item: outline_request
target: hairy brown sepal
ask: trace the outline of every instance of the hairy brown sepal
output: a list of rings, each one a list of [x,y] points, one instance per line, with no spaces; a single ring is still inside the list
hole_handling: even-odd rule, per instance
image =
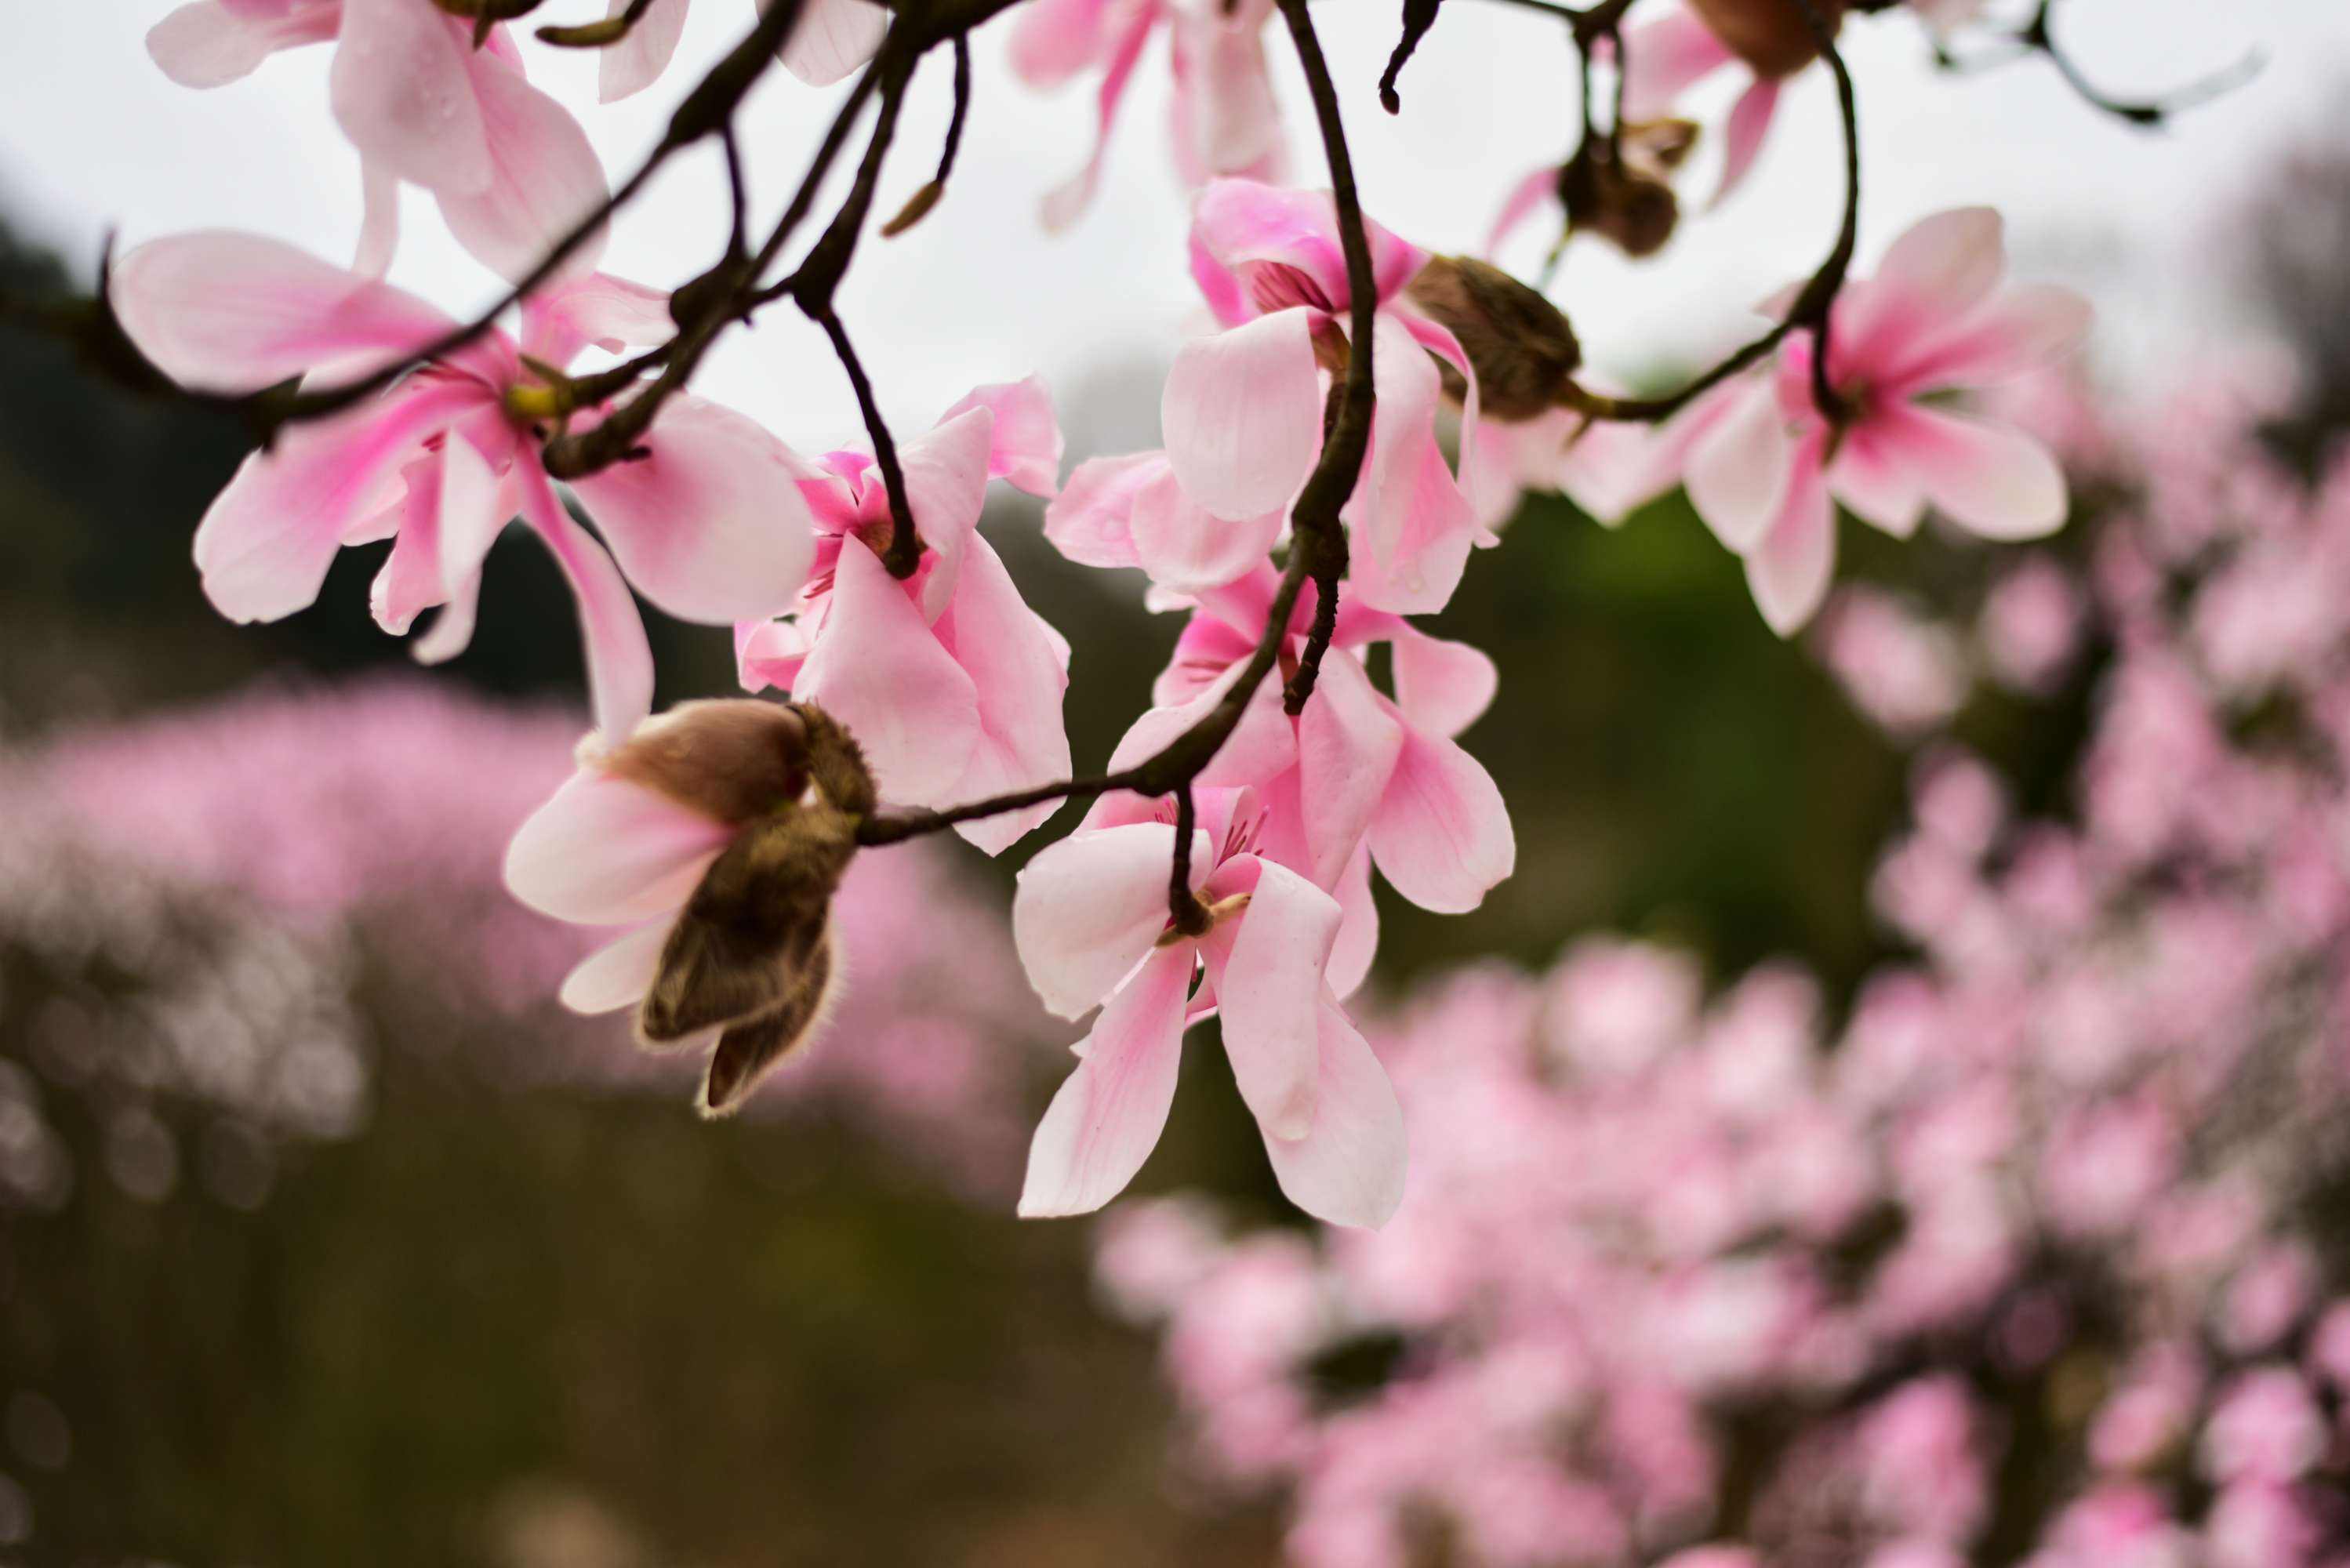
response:
[[[638,1033],[650,1046],[671,1045],[714,1028],[722,1030],[699,1104],[706,1115],[723,1114],[738,1103],[762,1074],[807,1036],[820,1021],[838,968],[830,936],[831,903],[857,848],[857,826],[876,805],[871,775],[855,742],[839,724],[814,705],[732,701],[691,705],[723,711],[682,716],[642,732],[614,757],[656,788],[740,802],[764,801],[708,868],[666,939],[653,983],[638,1010]],[[713,773],[727,782],[715,785],[705,777],[681,787],[680,774]],[[778,779],[795,787],[788,798],[773,798]]]
[[[1530,420],[1559,405],[1581,360],[1579,346],[1564,315],[1542,294],[1493,265],[1472,258],[1435,256],[1416,275],[1408,291],[1415,306],[1458,338],[1475,373],[1483,413],[1506,422]]]
[[[1670,181],[1695,144],[1699,127],[1686,119],[1668,119],[1624,125],[1614,143],[1596,138],[1587,141],[1561,173],[1559,191],[1571,232],[1596,234],[1636,260],[1656,254],[1669,242],[1678,226],[1680,208]]]
[[[1794,74],[1818,57],[1818,44],[1798,0],[1690,0],[1691,5],[1725,47],[1746,61],[1761,78],[1780,78]],[[1840,26],[1846,0],[1811,0],[1832,35]]]
[[[684,806],[729,824],[743,824],[769,815],[798,800],[811,781],[808,726],[801,710],[753,698],[685,702],[641,726],[636,734],[601,761],[605,771],[653,790]]]

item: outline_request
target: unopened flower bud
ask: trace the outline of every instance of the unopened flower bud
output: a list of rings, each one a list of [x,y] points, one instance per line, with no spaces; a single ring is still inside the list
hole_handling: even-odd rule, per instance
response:
[[[1451,332],[1462,347],[1476,375],[1482,412],[1503,421],[1526,421],[1557,406],[1581,360],[1579,346],[1565,317],[1543,294],[1500,269],[1473,258],[1436,256],[1421,268],[1409,287],[1409,298],[1421,312]]]
[[[1673,118],[1623,125],[1614,141],[1588,140],[1561,173],[1559,191],[1572,231],[1596,234],[1636,259],[1654,254],[1669,243],[1679,224],[1679,203],[1670,182],[1694,146],[1699,130],[1693,121]]]
[[[1818,55],[1818,43],[1800,0],[1690,0],[1692,7],[1725,47],[1748,63],[1759,78],[1773,78],[1789,76],[1807,66]],[[1832,35],[1839,27],[1846,5],[1846,0],[1808,0]]]

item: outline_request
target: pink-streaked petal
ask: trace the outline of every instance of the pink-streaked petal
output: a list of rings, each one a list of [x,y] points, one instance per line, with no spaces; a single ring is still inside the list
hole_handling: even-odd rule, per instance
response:
[[[1434,613],[1449,602],[1481,531],[1474,508],[1446,461],[1435,430],[1442,384],[1436,366],[1404,320],[1381,312],[1374,338],[1374,378],[1378,391],[1370,446],[1359,481],[1343,514],[1357,547],[1350,571],[1355,594],[1366,606],[1398,614]]]
[[[1107,21],[1113,10],[1131,9],[1133,0],[1031,0],[1019,8],[1007,49],[1013,70],[1028,86],[1041,89],[1055,88],[1098,61],[1104,48]],[[1146,10],[1152,0],[1143,0]]]
[[[889,26],[889,12],[868,0],[803,0],[800,15],[778,57],[790,72],[809,86],[825,87],[842,80],[861,67],[877,51]],[[762,0],[763,10],[773,1]]]
[[[621,40],[599,51],[599,101],[608,104],[633,96],[658,78],[673,57],[685,24],[690,0],[653,0]],[[617,16],[624,13],[632,0],[611,0],[607,16]]]
[[[1162,424],[1169,459],[1185,490],[1200,505],[1222,517],[1252,518],[1286,507],[1315,464],[1321,441],[1321,391],[1312,340],[1313,312],[1295,307],[1185,345],[1170,370],[1162,399]]]
[[[1435,638],[1406,627],[1392,640],[1392,672],[1397,705],[1415,730],[1449,739],[1457,736],[1487,711],[1498,689],[1498,670],[1490,657],[1471,645]]]
[[[1657,429],[1632,423],[1601,421],[1569,436],[1551,476],[1560,492],[1604,526],[1615,527],[1635,512],[1663,496],[1680,483],[1689,445],[1681,439],[1690,427]]]
[[[419,181],[433,189],[452,234],[470,254],[509,280],[519,281],[539,265],[556,241],[602,203],[608,193],[603,169],[584,130],[563,106],[485,50],[468,55],[465,63],[483,119],[489,154],[490,177],[475,188]],[[593,272],[606,239],[601,227],[567,257],[558,276],[572,277]]]
[[[1622,114],[1627,120],[1645,121],[1670,115],[1681,96],[1692,86],[1737,58],[1694,14],[1682,11],[1644,24],[1627,36],[1623,51],[1627,64],[1622,85]]]
[[[946,411],[939,422],[943,425],[971,409],[986,407],[993,415],[987,470],[990,479],[1002,479],[1027,493],[1048,500],[1057,493],[1065,445],[1050,394],[1041,377],[1032,375],[1019,381],[979,386]]]
[[[1482,765],[1454,742],[1408,731],[1389,783],[1368,832],[1371,854],[1381,873],[1397,892],[1415,905],[1437,913],[1463,913],[1479,906],[1486,893],[1513,872],[1515,860],[1514,835],[1502,794]]]
[[[583,1015],[598,1015],[635,1005],[651,988],[672,923],[655,920],[590,954],[567,974],[558,992],[558,1000],[567,1009]]]
[[[1545,165],[1529,172],[1512,187],[1497,213],[1484,245],[1487,256],[1498,253],[1510,237],[1529,217],[1547,204],[1555,205],[1559,200],[1557,192],[1560,171],[1556,165]]]
[[[1387,790],[1404,743],[1404,729],[1352,655],[1334,649],[1325,658],[1313,696],[1297,720],[1299,790],[1307,804],[1303,824],[1308,864],[1303,867],[1320,887],[1332,887],[1356,852]]]
[[[187,387],[233,393],[251,392],[323,367],[363,362],[367,370],[408,358],[453,327],[452,318],[404,291],[334,265],[281,242],[248,234],[212,231],[154,240],[130,252],[112,267],[110,299],[127,335],[157,367]]]
[[[1370,883],[1371,857],[1367,844],[1357,850],[1333,892],[1342,909],[1342,920],[1326,973],[1331,993],[1342,1002],[1358,991],[1368,976],[1376,957],[1380,926]]]
[[[1972,533],[1997,541],[2043,537],[2063,526],[2068,512],[2067,488],[2061,467],[2042,443],[2009,427],[1912,404],[1902,404],[1878,416],[1887,457],[1912,473],[1936,508]]]
[[[1244,787],[1268,781],[1295,765],[1298,753],[1294,724],[1283,710],[1280,680],[1269,677],[1256,689],[1234,729],[1196,782],[1202,787]],[[1114,771],[1139,764],[1202,720],[1240,677],[1242,667],[1234,664],[1183,703],[1148,709],[1128,730],[1114,752],[1109,768]]]
[[[1720,184],[1712,200],[1715,206],[1726,201],[1742,186],[1757,163],[1775,116],[1783,85],[1776,78],[1756,80],[1739,99],[1726,122],[1724,132],[1725,158]]]
[[[516,462],[522,515],[550,550],[567,579],[577,606],[593,709],[606,745],[623,742],[650,712],[654,676],[650,651],[642,621],[624,579],[608,554],[565,509],[534,456]]]
[[[325,421],[296,426],[283,434],[274,450],[251,455],[207,511],[195,536],[194,554],[207,596],[224,616],[239,622],[275,620],[313,603],[348,525],[392,507],[400,497],[400,470],[421,453],[424,443],[480,400],[480,389],[466,384],[443,386],[367,403]]]
[[[400,230],[400,185],[396,174],[364,158],[361,163],[362,217],[359,234],[355,246],[352,273],[364,277],[380,278],[388,271],[397,249]]]
[[[1161,477],[1172,476],[1163,452],[1151,452],[1086,461],[1073,471],[1066,486],[1046,509],[1043,529],[1047,539],[1072,563],[1100,568],[1136,567],[1142,566],[1132,537],[1131,518],[1137,496]]]
[[[1917,348],[1968,317],[1991,297],[2005,271],[2002,219],[1988,206],[1941,212],[1918,222],[1891,244],[1872,276],[1849,286],[1837,303],[1833,365],[1840,379],[1856,377],[1905,389],[1914,384],[1915,373],[1904,365]]]
[[[408,181],[445,193],[482,192],[491,185],[494,167],[487,118],[476,96],[478,84],[463,25],[437,7],[410,0],[346,0],[330,78],[330,97],[336,119],[360,153]]]
[[[1316,1013],[1325,992],[1324,975],[1344,914],[1335,898],[1286,867],[1260,859],[1249,906],[1231,928],[1220,928],[1204,947],[1222,1017],[1224,1047],[1244,1101],[1270,1137],[1302,1138],[1314,1125],[1316,1093]]]
[[[668,341],[676,332],[667,293],[601,273],[568,277],[532,295],[524,304],[523,351],[554,367],[567,367],[585,348],[592,345],[612,353],[651,347]]]
[[[797,482],[801,466],[774,435],[733,410],[682,393],[665,402],[642,443],[648,456],[617,463],[574,483],[578,494],[629,581],[657,606],[683,619],[720,624],[774,616],[790,608],[807,577],[815,549],[813,524]]]
[[[1018,1212],[1027,1218],[1064,1216],[1097,1210],[1124,1189],[1149,1157],[1164,1128],[1178,1082],[1186,1001],[1194,965],[1193,949],[1187,942],[1158,953],[1105,1007],[1084,1047],[1079,1064],[1057,1092],[1033,1138]]]
[[[1266,1138],[1267,1154],[1283,1191],[1298,1208],[1329,1223],[1373,1230],[1384,1224],[1400,1205],[1405,1189],[1408,1153],[1403,1115],[1387,1072],[1336,1002],[1325,999],[1317,1011],[1317,1086],[1314,1124],[1303,1139]]]
[[[457,657],[468,647],[476,626],[481,579],[478,574],[452,588],[429,628],[410,643],[411,657],[421,665],[434,666]]]
[[[1176,830],[1165,822],[1140,822],[1074,834],[1041,851],[1018,875],[1013,906],[1014,940],[1031,984],[1046,1008],[1059,1017],[1076,1018],[1100,1002],[1150,951],[1168,924],[1168,889]],[[1213,862],[1213,845],[1205,834],[1195,834],[1191,869],[1194,888],[1205,880]]]
[[[1129,527],[1136,561],[1158,586],[1187,594],[1225,584],[1247,574],[1266,558],[1284,525],[1284,514],[1277,508],[1253,519],[1232,521],[1221,518],[1191,500],[1171,471],[1165,471],[1133,497]]]
[[[1265,265],[1290,269],[1309,283],[1317,306],[1344,316],[1351,297],[1332,198],[1329,192],[1290,190],[1243,179],[1222,179],[1208,183],[1195,202],[1192,239],[1216,265],[1238,275]],[[1426,263],[1428,254],[1367,219],[1375,290],[1382,302],[1400,291]],[[1259,302],[1259,310],[1277,309],[1301,301],[1284,298],[1278,306]]]
[[[1039,222],[1048,233],[1059,233],[1073,224],[1091,202],[1107,154],[1119,107],[1152,28],[1161,15],[1160,5],[1145,0],[1125,6],[1113,24],[1117,30],[1108,48],[1105,73],[1097,93],[1095,145],[1085,166],[1042,199]]]
[[[907,805],[947,805],[981,733],[977,696],[972,681],[939,641],[926,619],[899,583],[860,539],[843,539],[829,611],[794,688],[794,696],[818,703],[847,725],[864,748],[886,798]]]
[[[151,56],[172,82],[192,88],[213,88],[250,75],[271,53],[309,43],[325,41],[335,36],[340,16],[330,7],[313,5],[292,7],[274,16],[205,0],[194,0],[177,8],[149,31],[145,41]]]
[[[591,763],[574,774],[520,826],[508,848],[504,874],[507,888],[526,906],[560,919],[588,925],[631,924],[671,915],[683,906],[710,864],[733,836],[732,828],[637,784],[612,776]]]
[[[1788,429],[1774,387],[1764,378],[1746,386],[1733,408],[1691,448],[1684,475],[1690,502],[1719,539],[1732,551],[1742,551],[1755,542],[1783,509],[1795,475],[1796,442]]]
[[[735,639],[738,679],[744,691],[755,693],[769,687],[787,692],[793,690],[809,651],[807,634],[795,622],[770,620],[737,624]]]
[[[1782,638],[1791,636],[1816,613],[1833,574],[1835,548],[1835,519],[1825,480],[1814,458],[1816,443],[1808,443],[1779,515],[1744,556],[1750,590],[1767,625]]]
[[[967,766],[953,788],[958,798],[977,800],[1068,777],[1072,760],[1062,713],[1067,680],[1063,648],[1050,628],[1024,602],[999,556],[983,537],[970,541],[955,595],[936,632],[972,681],[977,696],[978,732]],[[989,855],[997,855],[1055,814],[1061,802],[1052,801],[957,826],[960,836]]]
[[[1170,108],[1178,167],[1187,184],[1198,184],[1217,174],[1277,178],[1285,155],[1281,119],[1267,67],[1264,35],[1270,7],[1261,0],[1238,4],[1170,9],[1170,64],[1175,88]]]
[[[1881,421],[1862,421],[1845,431],[1826,476],[1832,494],[1865,521],[1897,538],[1911,536],[1923,514],[1927,500],[1922,483],[1913,472],[1898,460]]]
[[[1951,326],[1904,346],[1895,357],[1891,379],[1914,392],[1950,387],[1984,387],[2060,360],[2076,351],[2089,334],[2094,307],[2075,291],[2051,284],[2012,287]]]
[[[951,414],[930,431],[901,445],[899,456],[910,508],[922,544],[937,555],[937,563],[920,587],[924,615],[935,620],[953,595],[962,556],[983,511],[993,448],[993,410],[982,403]]]
[[[452,431],[444,441],[441,456],[439,522],[442,588],[444,596],[454,595],[465,583],[477,582],[482,565],[499,533],[516,510],[515,501],[478,449],[464,436]]]

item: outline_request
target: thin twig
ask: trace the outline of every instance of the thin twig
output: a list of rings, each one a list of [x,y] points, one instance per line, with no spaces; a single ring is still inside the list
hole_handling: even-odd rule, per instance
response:
[[[972,64],[967,38],[958,34],[952,41],[953,67],[952,109],[935,173],[879,231],[883,238],[893,238],[913,227],[933,209],[941,198],[958,156],[969,112],[972,92]]]

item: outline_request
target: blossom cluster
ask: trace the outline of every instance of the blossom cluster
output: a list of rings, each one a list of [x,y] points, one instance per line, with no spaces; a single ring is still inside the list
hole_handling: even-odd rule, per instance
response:
[[[1883,856],[1875,902],[1914,955],[1871,976],[1840,1020],[1800,968],[1767,965],[1711,997],[1695,959],[1639,942],[1586,938],[1540,977],[1492,966],[1457,975],[1368,1030],[1398,1085],[1415,1145],[1410,1196],[1381,1234],[1227,1231],[1211,1210],[1185,1198],[1128,1208],[1103,1230],[1097,1265],[1112,1300],[1165,1325],[1164,1360],[1211,1469],[1294,1495],[1288,1549],[1299,1563],[1659,1564],[1728,1568],[1825,1563],[1923,1568],[1995,1560],[2046,1568],[2314,1568],[2350,1560],[2350,1296],[2337,1270],[2350,1010],[2350,463],[2307,487],[2261,446],[2262,400],[2225,377],[2118,429],[2071,421],[2116,502],[2078,569],[2040,557],[1997,579],[1972,628],[1935,624],[1881,598],[1828,640],[1931,652],[1849,662],[1867,707],[1925,734],[1908,826]],[[1939,718],[1978,675],[2027,692],[2093,678],[2095,714],[2063,816],[2021,815],[1996,771],[1950,741]]]
[[[371,195],[359,258],[347,269],[264,236],[211,232],[150,241],[111,268],[109,303],[131,344],[183,387],[252,400],[295,381],[315,405],[245,462],[201,522],[194,549],[207,595],[231,618],[268,621],[309,605],[340,549],[390,541],[371,593],[375,619],[434,663],[468,645],[490,545],[515,516],[556,556],[577,601],[598,732],[508,856],[510,885],[528,903],[610,938],[562,987],[580,1012],[634,1010],[643,1043],[713,1046],[703,1110],[725,1112],[828,1016],[841,972],[826,913],[847,865],[887,813],[929,812],[990,855],[1010,849],[1074,795],[1098,796],[1082,825],[1023,872],[1012,923],[1034,989],[1065,1017],[1101,1010],[1033,1145],[1024,1212],[1089,1210],[1119,1191],[1158,1139],[1187,1026],[1211,1014],[1284,1188],[1311,1214],[1376,1227],[1402,1198],[1406,1149],[1393,1089],[1344,1008],[1376,949],[1371,874],[1426,909],[1465,912],[1513,868],[1513,831],[1493,781],[1458,741],[1494,695],[1492,662],[1409,622],[1441,609],[1523,488],[1562,488],[1610,518],[1679,483],[1747,568],[1762,614],[1783,634],[1809,618],[1832,576],[1835,501],[1901,535],[1932,508],[1992,539],[2045,534],[2065,516],[2063,476],[2030,437],[1944,405],[2069,348],[2086,310],[2061,290],[2005,287],[1999,220],[1982,209],[1930,217],[1894,244],[1869,281],[1846,278],[1851,234],[1827,270],[1772,303],[1774,350],[1655,430],[1586,427],[1611,404],[1577,385],[1575,334],[1546,297],[1483,261],[1434,254],[1361,217],[1311,22],[1290,6],[1336,191],[1285,189],[1283,125],[1265,57],[1273,0],[1028,0],[1010,43],[1014,70],[1040,88],[1099,71],[1097,151],[1045,203],[1049,225],[1074,220],[1097,183],[1113,118],[1150,36],[1168,33],[1178,168],[1197,192],[1186,254],[1210,327],[1174,354],[1161,403],[1163,450],[1084,462],[1068,477],[1050,393],[1034,377],[978,387],[910,440],[889,437],[829,299],[862,225],[911,64],[959,27],[857,0],[759,5],[747,44],[817,86],[864,71],[839,134],[878,83],[883,105],[856,192],[795,275],[765,284],[806,200],[754,258],[745,239],[741,148],[728,261],[673,293],[598,272],[607,226],[668,151],[716,131],[749,84],[739,49],[688,99],[643,174],[615,190],[570,111],[530,83],[509,0],[192,0],[153,29],[150,52],[176,81],[217,88],[288,47],[331,42],[330,100]],[[1620,78],[1613,198],[1559,177],[1570,223],[1632,248],[1615,201],[1663,192],[1698,128],[1675,117],[1682,90],[1734,63],[1756,78],[1728,124],[1725,189],[1752,165],[1783,81],[1834,53],[1841,0],[1702,0],[1600,40]],[[1062,711],[1073,649],[1032,607],[977,526],[995,480],[1047,501],[1045,536],[1077,563],[1147,574],[1157,607],[1189,615],[1174,659],[1108,765],[1146,793],[1075,780]],[[808,456],[753,420],[681,389],[712,336],[787,299],[826,327],[856,389],[871,443]],[[400,183],[429,189],[455,238],[513,284],[514,327],[459,321],[385,280]],[[692,704],[660,716],[637,595],[681,619],[733,628],[743,686],[789,702]],[[539,29],[548,43],[599,46],[605,100],[646,89],[675,54],[688,0],[614,0],[603,23]],[[1211,736],[1179,776],[1147,765]],[[809,172],[811,200],[840,134]]]

